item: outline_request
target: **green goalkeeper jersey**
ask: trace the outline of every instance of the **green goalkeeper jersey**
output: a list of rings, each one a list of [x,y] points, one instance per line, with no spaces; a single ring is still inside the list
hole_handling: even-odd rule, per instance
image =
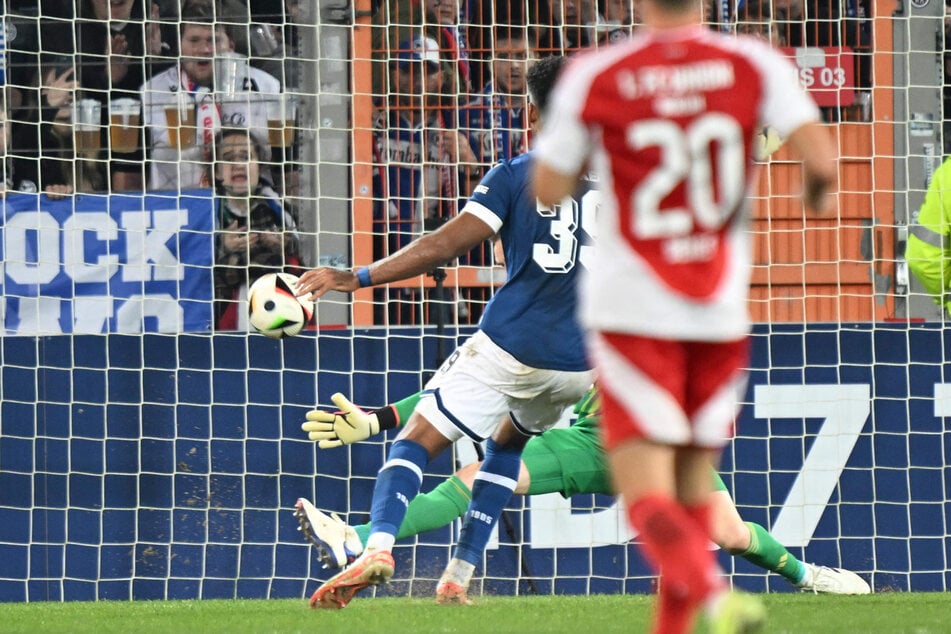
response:
[[[599,432],[598,430],[600,417],[600,398],[596,389],[593,385],[589,390],[575,405],[573,409],[577,419],[573,425],[578,431],[591,434],[596,436]]]

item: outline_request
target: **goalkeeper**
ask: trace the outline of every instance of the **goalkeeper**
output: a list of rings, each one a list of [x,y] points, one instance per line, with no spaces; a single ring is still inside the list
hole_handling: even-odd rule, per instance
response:
[[[578,420],[569,428],[552,429],[530,439],[524,448],[515,494],[530,495],[558,492],[566,497],[577,494],[601,494],[614,495],[600,442],[599,425],[599,398],[593,387],[573,408]],[[713,472],[715,488],[713,507],[713,534],[718,545],[729,553],[740,556],[758,566],[777,573],[804,591],[835,594],[866,594],[871,591],[868,583],[851,571],[801,562],[759,525],[741,519],[722,479]],[[352,404],[340,393],[331,397],[340,410],[334,413],[318,410],[309,411],[302,429],[322,448],[332,448],[361,441],[381,431],[397,427],[408,418],[419,398],[417,394],[368,414]],[[480,464],[472,462],[428,493],[419,495],[411,501],[396,538],[404,538],[444,526],[463,516],[468,506],[473,479]],[[326,568],[344,567],[362,552],[369,533],[369,524],[350,527],[335,515],[329,516],[316,509],[308,500],[300,498],[295,511],[305,535],[317,548]]]

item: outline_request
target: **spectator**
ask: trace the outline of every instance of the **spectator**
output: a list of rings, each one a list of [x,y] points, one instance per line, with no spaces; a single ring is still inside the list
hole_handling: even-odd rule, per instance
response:
[[[83,0],[73,33],[74,39],[62,53],[77,55],[77,78],[87,95],[104,103],[114,97],[132,97],[145,80],[147,73],[145,66],[147,57],[143,0]]]
[[[71,78],[72,69],[58,69],[48,63],[43,66],[37,66],[27,84],[18,87],[18,107],[10,106],[5,112],[9,118],[9,136],[5,149],[9,156],[6,187],[17,191],[67,194],[73,192],[73,158],[71,138],[70,108],[77,83]]]
[[[391,54],[389,66],[392,88],[385,106],[378,111],[375,124],[375,161],[379,167],[374,173],[374,233],[381,238],[374,246],[375,257],[381,257],[406,245],[423,231],[434,229],[455,214],[459,192],[469,190],[479,176],[475,157],[466,139],[456,128],[456,114],[443,107],[441,101],[443,76],[438,45],[432,38],[420,37],[406,42]],[[417,297],[409,288],[390,291],[377,289],[374,297],[388,306],[389,318],[397,323],[411,323],[418,319]],[[374,317],[382,322],[382,313]]]
[[[626,0],[600,0],[596,32],[598,46],[626,40],[630,37],[635,23],[634,18],[634,7],[632,3]]]
[[[490,75],[492,55],[493,28],[507,26],[522,26],[535,23],[536,12],[534,8],[529,13],[529,7],[548,2],[548,0],[532,0],[528,3],[509,0],[466,0],[463,4],[466,10],[462,20],[467,24],[468,40],[473,61],[472,66],[473,86],[476,91],[491,79]],[[530,49],[534,50],[537,42],[530,40]],[[530,38],[536,35],[534,31],[529,33]]]
[[[215,137],[213,167],[209,167],[209,180],[214,180],[216,193],[216,260],[214,274],[216,293],[216,327],[221,330],[234,330],[242,327],[241,319],[244,315],[239,302],[250,281],[268,272],[287,272],[299,274],[301,270],[300,246],[294,218],[287,212],[265,176],[261,166],[268,154],[267,144],[248,128],[222,128]]]
[[[539,28],[538,50],[542,55],[572,52],[596,44],[595,26],[597,22],[597,7],[594,0],[538,0],[537,13],[533,21],[543,26]]]
[[[525,81],[528,52],[528,36],[526,27],[501,26],[494,29],[494,41],[492,61],[492,78],[484,87],[480,94],[460,112],[460,128],[468,137],[475,155],[483,166],[490,166],[504,159],[510,159],[526,150],[526,136],[528,125],[526,118],[526,86]]]
[[[527,27],[499,26],[493,29],[494,39],[492,62],[492,78],[484,87],[481,94],[460,111],[460,131],[467,135],[472,150],[480,165],[470,167],[470,176],[473,181],[481,176],[486,169],[502,160],[511,159],[527,150],[527,133],[528,125],[526,95],[526,78],[528,51]],[[491,265],[491,245],[486,243],[475,249],[459,262],[471,265]],[[463,198],[462,205],[470,192],[467,188],[459,193]]]
[[[28,193],[45,192],[51,199],[58,199],[72,193],[72,186],[67,183],[65,168],[67,161],[56,161],[36,156],[29,156],[11,151],[14,146],[14,130],[23,131],[24,127],[14,126],[7,114],[6,99],[0,91],[0,161],[2,168],[3,192],[16,191]],[[45,130],[50,137],[46,145],[58,144],[58,139],[52,138],[50,126],[42,126],[41,130]],[[45,173],[40,174],[45,168]]]
[[[221,85],[214,94],[215,56],[216,51],[213,7],[202,0],[188,0],[183,7],[180,28],[180,44],[181,58],[179,64],[153,77],[142,86],[143,114],[149,142],[149,189],[185,189],[208,186],[206,163],[215,132],[221,127],[224,119],[230,125],[240,125],[261,131],[266,130],[266,113],[264,101],[254,97],[255,93],[279,93],[279,81],[258,69],[251,68],[230,97],[221,98],[225,91]],[[230,43],[222,39],[221,48],[230,50]]]
[[[444,60],[448,61],[449,71],[446,78],[445,92],[452,95],[462,94],[467,95],[472,92],[473,86],[466,31],[460,26],[461,13],[460,0],[423,0],[425,7],[425,33],[437,41]]]
[[[88,183],[84,188],[101,191],[111,187],[120,190],[142,188],[142,162],[140,154],[120,155],[109,151],[107,122],[110,101],[121,98],[137,98],[137,93],[155,59],[149,56],[148,38],[143,18],[145,0],[82,0],[74,4],[44,2],[42,17],[37,29],[42,42],[43,53],[61,56],[54,62],[62,74],[64,68],[73,68],[71,78],[77,82],[77,99],[94,99],[100,103],[101,127],[100,154],[88,155],[80,167],[78,178]]]
[[[468,191],[470,181],[479,177],[474,155],[468,143],[455,127],[454,118],[440,104],[442,81],[438,44],[430,38],[421,37],[411,42],[404,42],[391,58],[391,84],[393,88],[386,108],[380,111],[376,124],[376,151],[379,163],[385,167],[375,182],[380,208],[375,218],[388,238],[384,251],[393,251],[408,243],[423,227],[424,221],[437,222],[454,214],[460,189]],[[461,170],[463,183],[458,181]]]
[[[100,153],[86,156],[80,166],[79,177],[87,183],[90,189],[101,191],[111,189],[117,191],[141,190],[144,181],[143,156],[141,151],[114,151],[109,142],[109,116],[110,104],[117,99],[132,99],[139,102],[138,89],[153,70],[165,65],[158,57],[152,57],[152,53],[161,54],[161,45],[148,40],[155,33],[145,28],[146,0],[82,0],[79,16],[73,27],[72,41],[64,42],[60,50],[74,60],[79,91],[77,98],[94,99],[100,103]]]
[[[63,29],[70,25],[63,8],[51,2],[22,1],[14,0],[9,3],[9,12],[6,16],[6,60],[5,114],[10,124],[5,149],[9,158],[6,162],[5,187],[16,191],[64,194],[73,192],[74,166],[71,137],[70,110],[77,86],[73,61],[71,57],[40,53],[39,46],[45,34],[56,34],[55,25]]]
[[[441,91],[446,95],[442,102],[449,107],[455,107],[459,95],[469,95],[473,87],[472,78],[473,70],[469,57],[468,36],[461,22],[460,0],[386,0],[374,16],[373,49],[376,58],[392,50],[395,44],[414,40],[420,37],[428,37],[436,42],[444,75]],[[375,94],[382,95],[387,92],[382,64],[376,64],[373,83]]]

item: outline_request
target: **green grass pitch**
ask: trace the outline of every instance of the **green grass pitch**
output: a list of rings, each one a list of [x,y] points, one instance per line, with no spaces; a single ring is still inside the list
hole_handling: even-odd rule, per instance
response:
[[[358,598],[342,611],[317,611],[308,609],[306,600],[244,600],[36,603],[22,604],[0,603],[0,632],[57,633],[228,633],[388,634],[407,633],[511,633],[631,634],[647,630],[652,596],[595,595],[571,596],[475,597],[476,606],[436,606],[432,599]],[[766,632],[777,634],[843,633],[880,634],[934,634],[950,632],[951,593],[886,593],[854,597],[778,593],[763,595],[769,611],[769,623]]]

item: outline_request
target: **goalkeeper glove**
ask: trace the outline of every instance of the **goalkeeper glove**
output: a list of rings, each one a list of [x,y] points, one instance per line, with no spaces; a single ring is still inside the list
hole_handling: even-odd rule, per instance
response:
[[[766,159],[783,145],[784,141],[775,130],[768,126],[766,126],[759,131],[754,140],[753,152],[754,160],[762,162]]]
[[[355,405],[340,393],[336,393],[330,398],[340,410],[336,412],[329,412],[318,409],[311,410],[306,415],[306,422],[301,425],[302,430],[307,432],[310,440],[318,442],[318,447],[322,449],[332,448],[355,443],[366,439],[380,431],[380,423],[376,413],[367,413]]]

